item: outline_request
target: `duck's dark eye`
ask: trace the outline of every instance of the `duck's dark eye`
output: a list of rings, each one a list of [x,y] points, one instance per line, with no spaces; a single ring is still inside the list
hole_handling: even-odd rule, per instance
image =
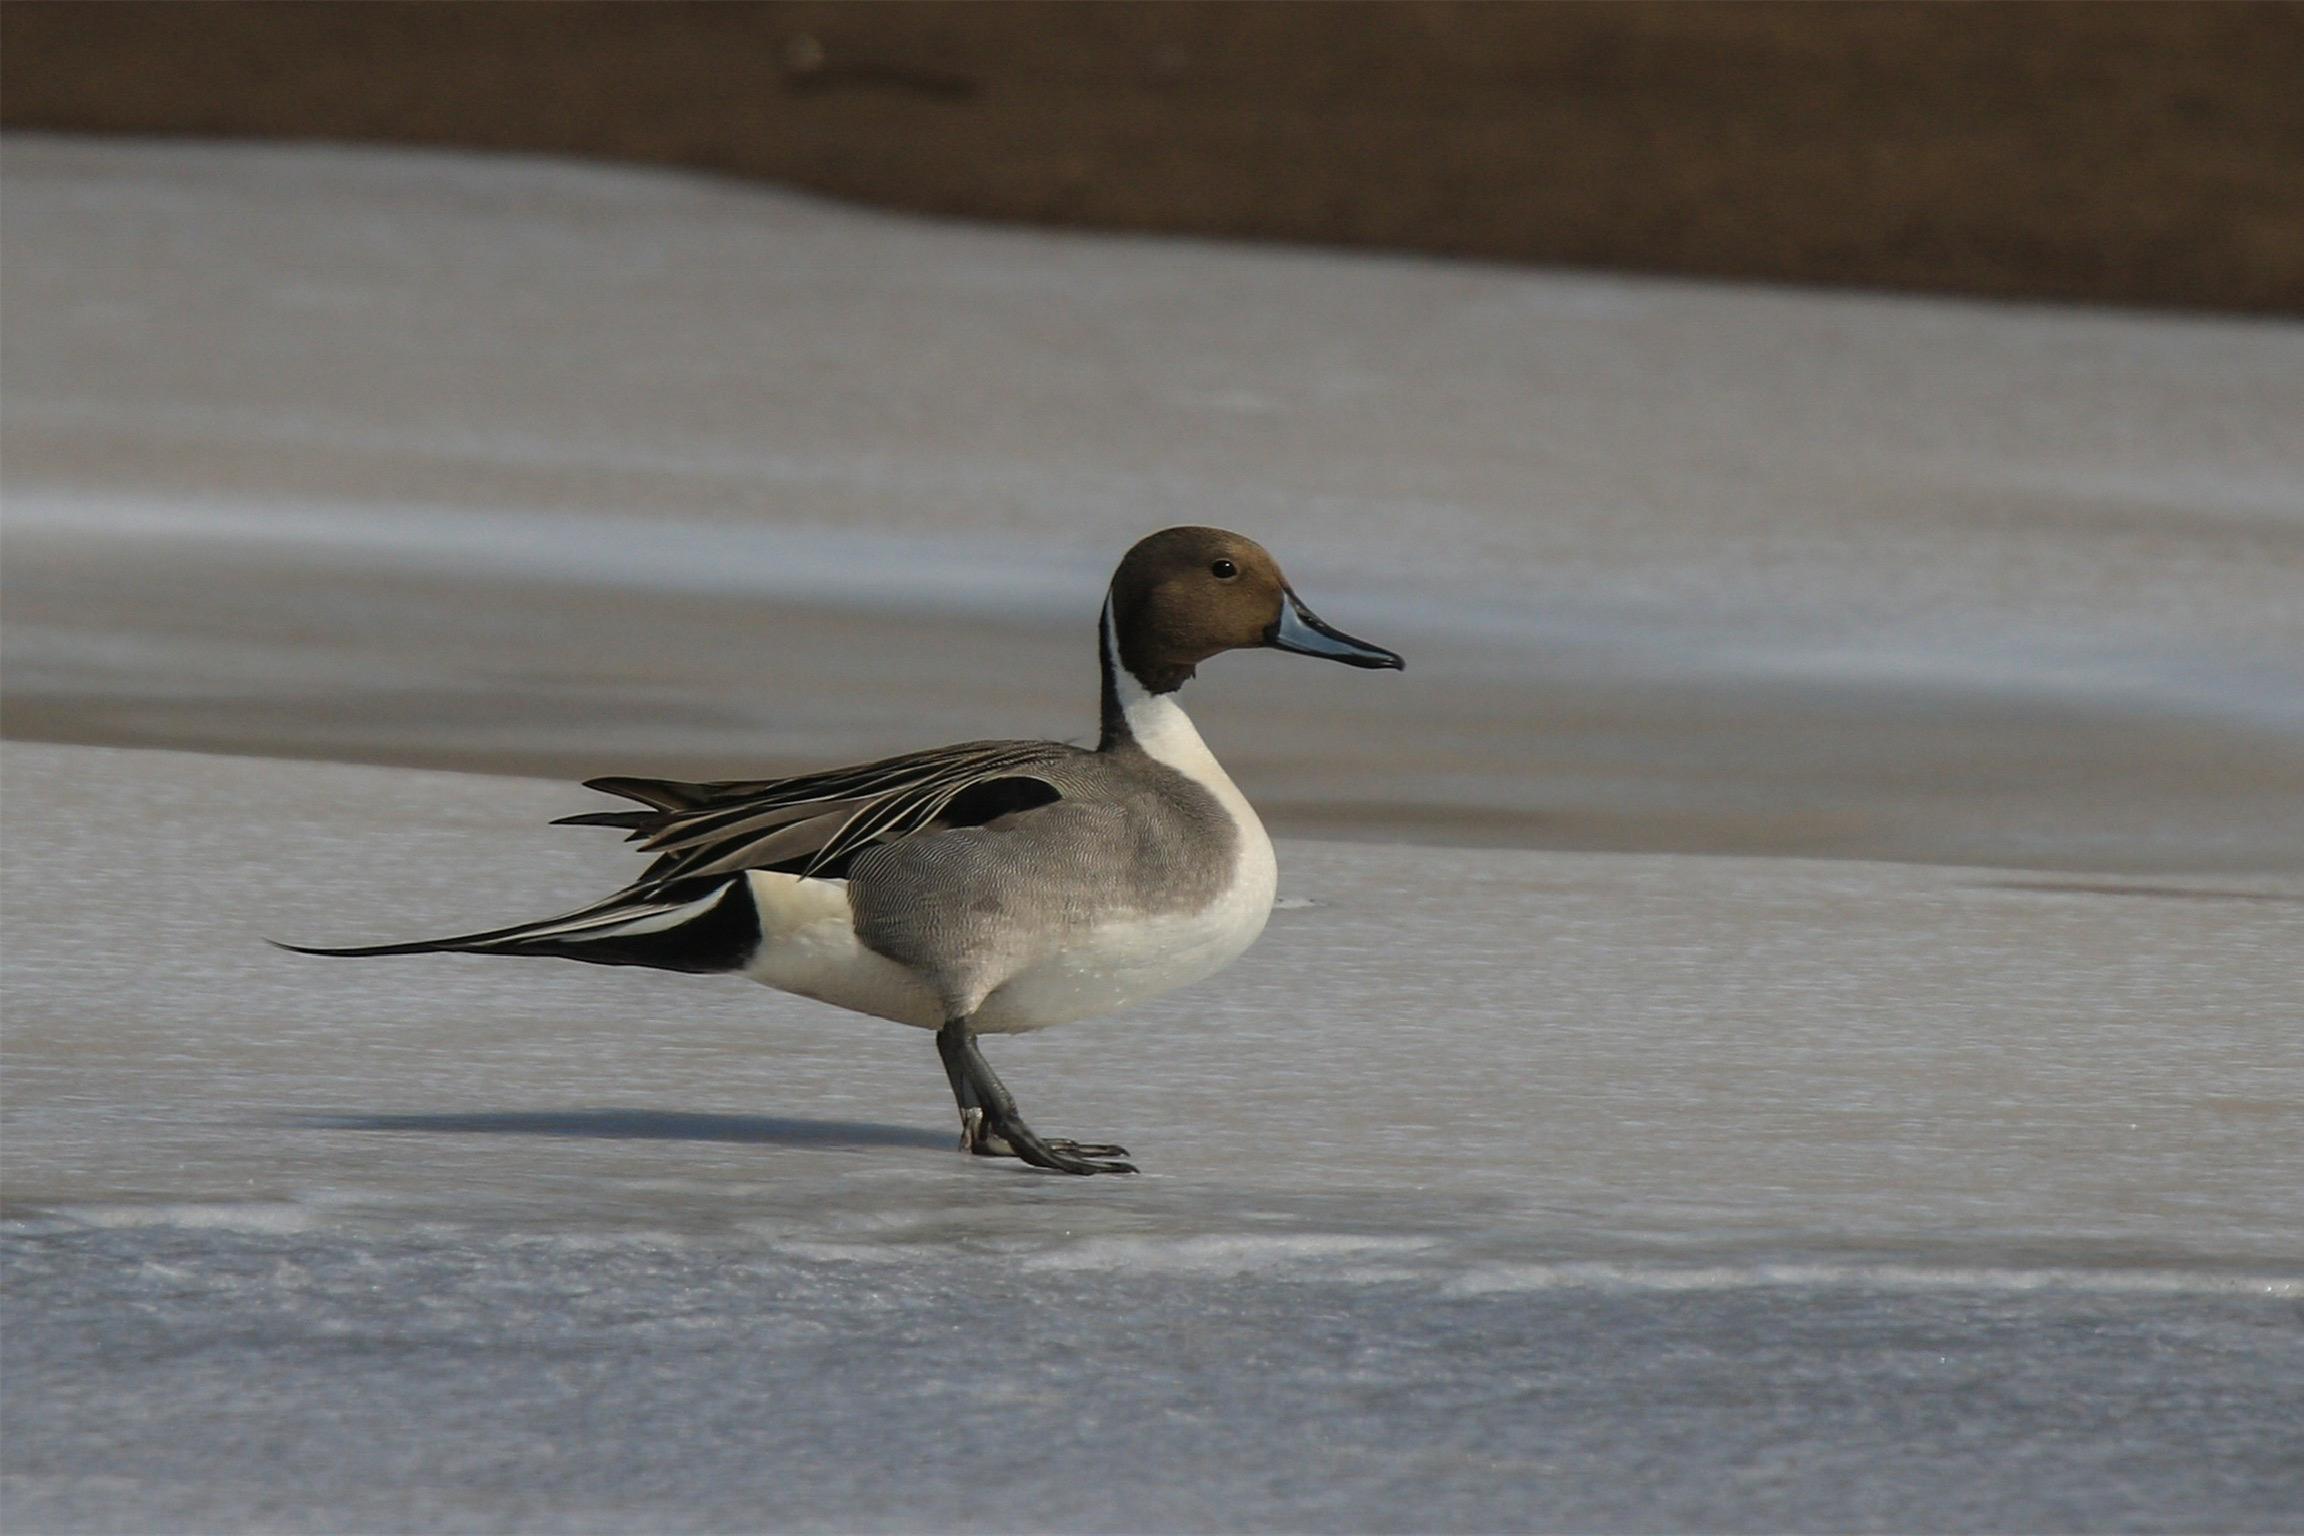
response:
[[[1231,580],[1237,576],[1238,569],[1235,563],[1229,559],[1217,559],[1210,567],[1212,575],[1221,580]]]

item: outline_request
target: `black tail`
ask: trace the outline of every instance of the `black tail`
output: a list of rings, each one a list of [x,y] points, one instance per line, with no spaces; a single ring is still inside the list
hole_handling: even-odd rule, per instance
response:
[[[747,879],[741,877],[630,891],[562,917],[502,929],[432,940],[349,947],[321,947],[273,943],[295,953],[333,957],[365,957],[438,952],[551,957],[601,964],[638,966],[692,973],[720,973],[743,970],[762,943],[758,912]]]

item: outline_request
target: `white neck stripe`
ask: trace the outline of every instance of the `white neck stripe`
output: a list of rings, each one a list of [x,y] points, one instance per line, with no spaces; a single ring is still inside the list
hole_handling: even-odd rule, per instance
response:
[[[1101,623],[1104,662],[1130,736],[1146,754],[1212,789],[1218,782],[1235,797],[1236,791],[1173,693],[1154,694],[1121,662],[1111,600],[1108,595]]]

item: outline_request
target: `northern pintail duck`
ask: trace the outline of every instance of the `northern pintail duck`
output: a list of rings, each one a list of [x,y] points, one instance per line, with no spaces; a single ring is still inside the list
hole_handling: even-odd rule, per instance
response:
[[[349,948],[291,948],[335,957],[444,952],[541,956],[696,973],[739,973],[784,991],[933,1031],[961,1118],[963,1149],[1077,1174],[1134,1171],[1121,1147],[1038,1136],[979,1050],[978,1034],[1030,1031],[1114,1010],[1211,975],[1242,953],[1265,928],[1277,888],[1274,849],[1256,813],[1205,745],[1175,696],[1200,663],[1226,650],[1266,646],[1369,668],[1402,668],[1400,656],[1335,630],[1303,606],[1266,550],[1238,533],[1181,526],[1142,539],[1116,569],[1099,621],[1103,722],[1095,750],[1049,741],[976,741],[783,780],[701,783],[613,777],[587,783],[647,808],[572,816],[565,823],[622,828],[656,859],[634,885],[560,917],[456,938]]]

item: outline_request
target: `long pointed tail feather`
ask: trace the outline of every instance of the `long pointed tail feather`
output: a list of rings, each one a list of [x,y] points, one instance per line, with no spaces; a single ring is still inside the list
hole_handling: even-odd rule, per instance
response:
[[[500,929],[436,939],[358,946],[310,946],[268,941],[293,952],[320,956],[358,958],[441,952],[564,958],[598,964],[631,965],[696,973],[742,970],[762,943],[760,921],[747,880],[740,876],[699,889],[630,893],[552,919]]]

